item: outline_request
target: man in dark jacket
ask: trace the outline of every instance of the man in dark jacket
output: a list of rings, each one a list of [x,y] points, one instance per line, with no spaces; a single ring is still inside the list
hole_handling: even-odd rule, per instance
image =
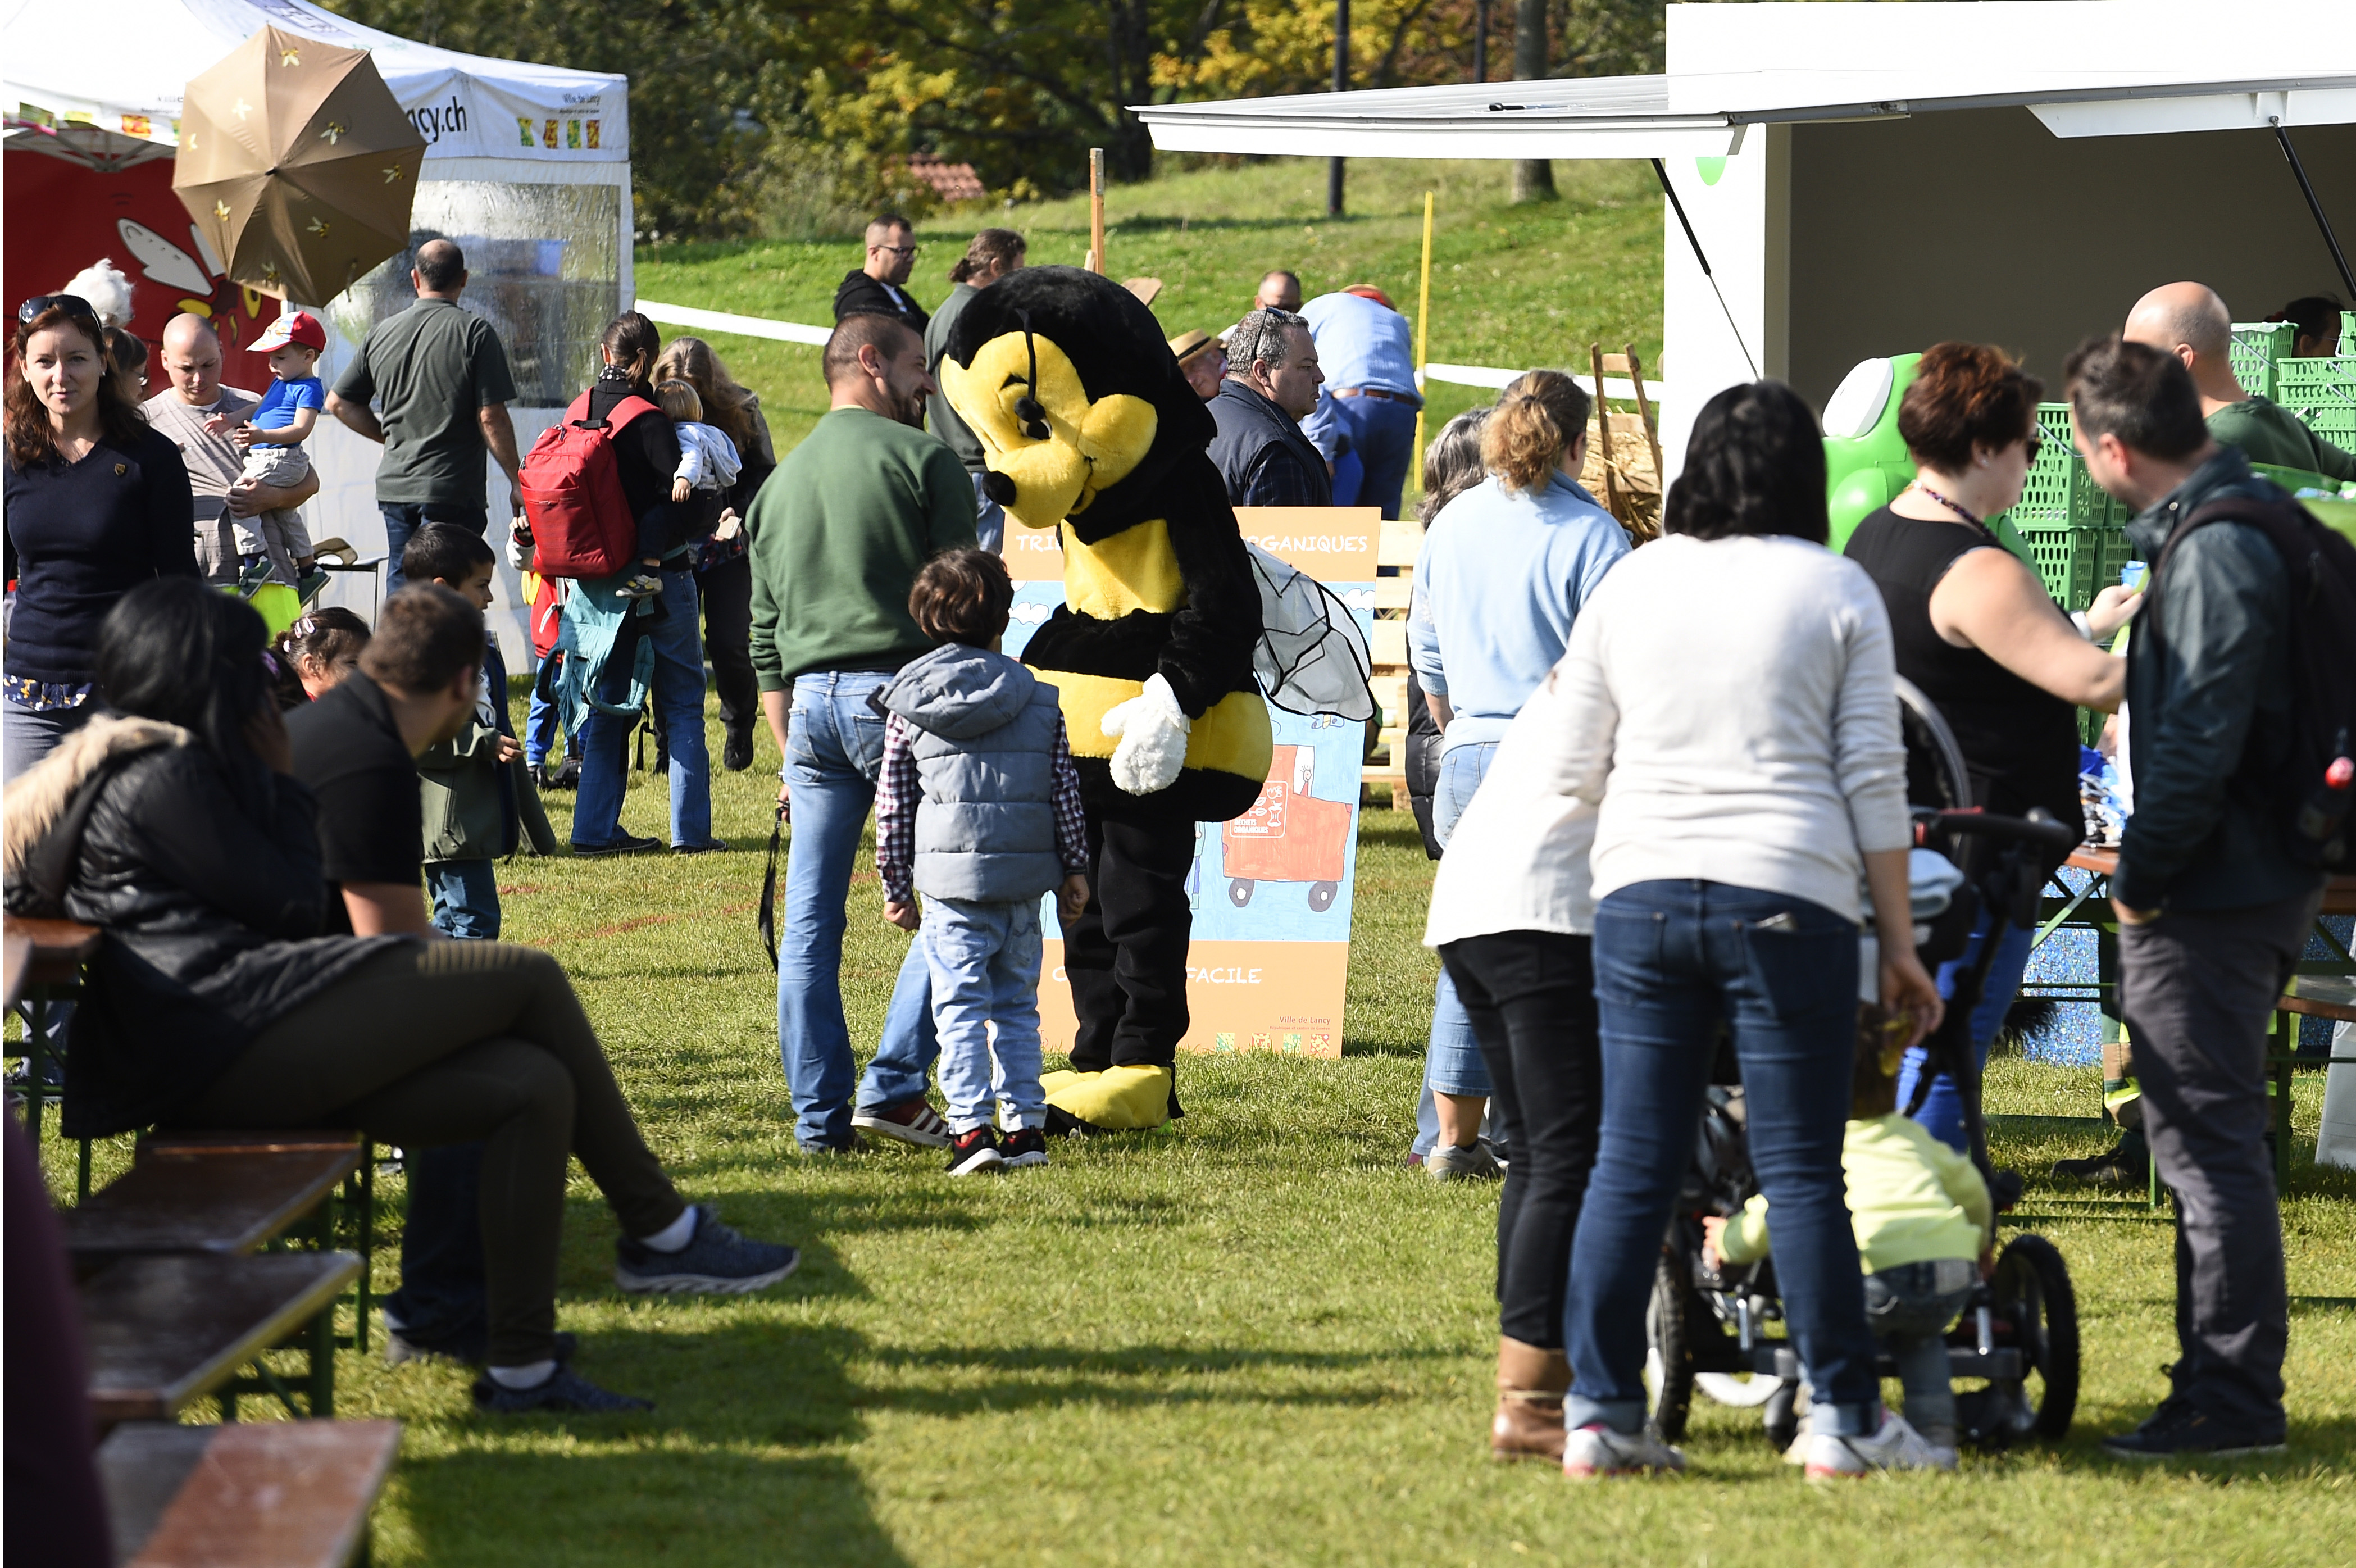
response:
[[[897,317],[921,337],[928,325],[928,314],[904,288],[913,271],[918,249],[909,221],[899,214],[885,213],[872,220],[865,231],[865,259],[863,266],[846,274],[838,289],[833,304],[835,321],[858,314],[877,314]]]
[[[2122,959],[2120,1005],[2134,1044],[2151,1154],[2179,1202],[2176,1251],[2179,1350],[2169,1395],[2140,1428],[2106,1439],[2104,1450],[2127,1458],[2281,1450],[2286,1429],[2281,1370],[2287,1334],[2284,1258],[2275,1183],[2262,1139],[2270,1120],[2264,1055],[2273,1005],[2304,947],[2319,903],[2323,876],[2293,858],[2268,790],[2239,788],[2284,766],[2293,735],[2287,571],[2258,528],[2218,521],[2175,538],[2192,514],[2221,499],[2288,499],[2281,489],[2252,474],[2244,455],[2211,438],[2193,381],[2173,355],[2116,338],[2083,345],[2064,367],[2076,444],[2096,482],[2141,510],[2127,533],[2155,572],[2129,652],[2126,705],[2134,806],[2111,885]]]
[[[1316,408],[1323,375],[1307,322],[1290,312],[1263,306],[1248,314],[1228,336],[1228,375],[1208,407],[1218,428],[1207,452],[1226,481],[1231,504],[1237,506],[1331,506],[1331,475],[1320,452],[1301,431],[1300,422]]]

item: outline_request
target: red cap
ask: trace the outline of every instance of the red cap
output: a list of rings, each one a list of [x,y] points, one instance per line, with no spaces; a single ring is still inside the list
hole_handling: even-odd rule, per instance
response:
[[[2327,768],[2326,780],[2329,787],[2336,790],[2347,790],[2356,780],[2356,762],[2346,757],[2335,757]]]
[[[270,352],[292,343],[324,352],[327,346],[327,336],[323,324],[308,311],[295,310],[280,316],[250,348],[251,352]]]
[[[1347,286],[1342,292],[1372,300],[1396,312],[1397,308],[1386,294],[1376,285],[1360,284]]]

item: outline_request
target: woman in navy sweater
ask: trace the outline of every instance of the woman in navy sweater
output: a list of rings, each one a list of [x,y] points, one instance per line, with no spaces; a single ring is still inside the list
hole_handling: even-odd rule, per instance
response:
[[[13,782],[90,715],[99,624],[123,595],[143,581],[167,575],[200,576],[193,547],[191,493],[180,454],[168,439],[148,428],[108,371],[101,326],[88,303],[74,295],[46,295],[26,301],[12,342],[16,363],[5,388],[5,520],[9,576],[16,585],[4,664],[0,664],[0,778]]]

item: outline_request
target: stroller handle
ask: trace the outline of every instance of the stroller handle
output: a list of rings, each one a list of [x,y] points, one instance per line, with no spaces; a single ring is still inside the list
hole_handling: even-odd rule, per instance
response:
[[[2082,832],[2060,822],[2041,807],[2031,807],[2024,818],[1993,814],[1976,809],[1952,811],[1917,810],[1913,814],[1919,838],[1927,831],[2005,839],[2042,847],[2064,855],[2079,846]]]

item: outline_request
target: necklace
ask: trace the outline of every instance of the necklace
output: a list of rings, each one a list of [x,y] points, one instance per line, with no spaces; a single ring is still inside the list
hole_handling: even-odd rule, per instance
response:
[[[1949,510],[1965,521],[1976,527],[1986,527],[1984,521],[1955,501],[1918,479],[1912,482],[1912,488],[1918,489],[1934,501]]]

